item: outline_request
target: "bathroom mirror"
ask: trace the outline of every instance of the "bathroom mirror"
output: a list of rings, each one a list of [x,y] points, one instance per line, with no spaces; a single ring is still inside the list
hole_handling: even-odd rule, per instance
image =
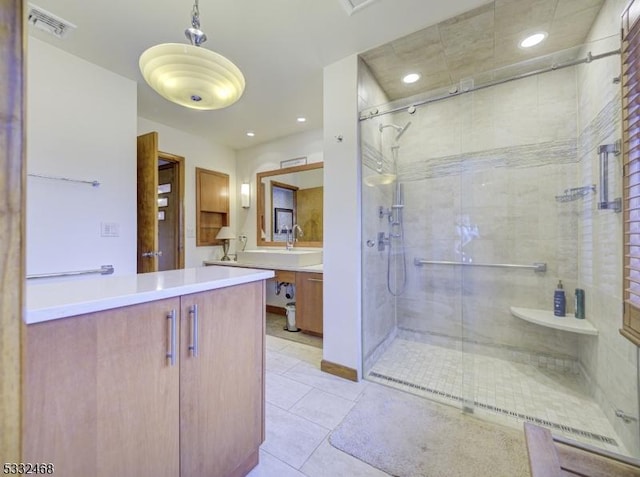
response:
[[[295,235],[298,239],[294,246],[315,247],[322,247],[323,243],[323,162],[315,163],[256,173],[257,195],[257,246],[282,246],[286,243],[287,232],[292,226],[297,225],[302,229],[302,236]]]

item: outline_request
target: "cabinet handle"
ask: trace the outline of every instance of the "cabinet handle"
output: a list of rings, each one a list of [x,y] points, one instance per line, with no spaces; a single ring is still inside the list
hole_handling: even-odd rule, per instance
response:
[[[176,313],[175,309],[168,313],[166,317],[169,322],[169,340],[168,346],[169,348],[166,354],[166,358],[169,360],[170,366],[175,366],[176,338]]]
[[[189,315],[191,319],[192,333],[192,338],[191,343],[188,348],[192,353],[192,357],[197,357],[198,351],[198,305],[194,304],[193,306],[189,308]]]
[[[318,282],[322,283],[323,281],[323,279],[307,278],[308,281],[314,282]]]

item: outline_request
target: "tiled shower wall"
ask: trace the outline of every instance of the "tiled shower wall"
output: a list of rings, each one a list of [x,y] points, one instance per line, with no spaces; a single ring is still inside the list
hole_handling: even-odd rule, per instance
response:
[[[609,210],[597,210],[597,202],[601,199],[598,193],[592,199],[581,204],[579,227],[580,256],[579,265],[579,280],[586,293],[586,314],[600,332],[597,338],[582,337],[579,344],[580,362],[585,368],[594,396],[629,450],[635,455],[640,455],[638,421],[627,423],[615,416],[615,410],[619,409],[638,417],[638,389],[637,348],[620,335],[618,331],[622,323],[622,215]],[[599,184],[599,159],[597,149],[599,145],[612,143],[621,138],[620,107],[620,86],[613,81],[620,73],[620,58],[616,56],[578,68],[578,87],[579,175],[581,182]],[[594,46],[593,54],[619,48],[620,15],[627,1],[609,0],[605,4],[590,34],[590,38],[611,38]],[[621,157],[610,156],[609,183],[609,201],[621,196]]]
[[[407,254],[410,262],[407,291],[398,300],[398,324],[401,330],[426,340],[463,339],[467,342],[490,345],[492,349],[512,354],[524,351],[570,363],[578,357],[578,339],[576,335],[531,324],[511,315],[510,306],[552,310],[553,290],[560,278],[568,292],[577,287],[577,230],[579,211],[574,206],[556,202],[556,196],[575,186],[577,165],[576,128],[576,71],[570,68],[505,84],[423,106],[413,115],[398,112],[391,121],[401,125],[412,120],[412,126],[400,140],[399,175],[405,186],[405,227]],[[547,263],[546,273],[498,268],[465,268],[435,265],[413,266],[414,258],[443,261],[471,261],[477,263],[520,264]],[[568,293],[569,312],[573,311]]]

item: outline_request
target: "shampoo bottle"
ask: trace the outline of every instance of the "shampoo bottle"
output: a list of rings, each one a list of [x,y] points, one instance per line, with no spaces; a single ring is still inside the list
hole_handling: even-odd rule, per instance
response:
[[[562,283],[560,280],[554,293],[554,316],[564,317],[566,313],[566,298]]]
[[[585,317],[585,293],[583,289],[576,288],[575,293],[575,318],[584,319]]]

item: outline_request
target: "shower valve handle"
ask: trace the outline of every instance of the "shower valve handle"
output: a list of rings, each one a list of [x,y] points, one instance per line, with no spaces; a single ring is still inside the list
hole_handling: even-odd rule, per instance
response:
[[[378,251],[384,251],[385,249],[386,243],[387,245],[390,241],[389,237],[385,237],[385,236],[384,232],[379,232],[377,237],[378,239]]]

